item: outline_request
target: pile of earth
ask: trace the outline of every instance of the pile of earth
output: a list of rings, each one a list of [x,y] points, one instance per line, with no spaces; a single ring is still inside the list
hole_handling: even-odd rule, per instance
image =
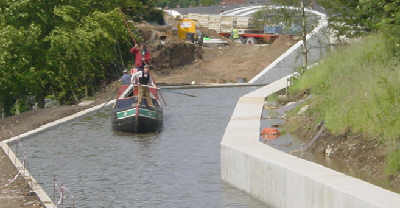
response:
[[[201,59],[202,55],[202,48],[197,46],[196,45],[178,38],[176,29],[173,27],[168,25],[164,26],[158,26],[147,24],[141,24],[137,26],[143,38],[147,47],[151,54],[152,58],[152,64],[154,71],[162,72],[166,72],[173,68],[179,67],[193,63],[196,59]]]
[[[195,59],[193,63],[160,72],[156,70],[154,72],[155,79],[160,83],[176,84],[178,83],[185,84],[189,84],[193,82],[198,83],[234,83],[240,81],[250,80],[275,60],[295,43],[297,42],[296,38],[282,35],[271,44],[259,45],[246,45],[238,43],[231,43],[225,46],[214,47],[212,48],[206,47],[202,48],[200,59]]]

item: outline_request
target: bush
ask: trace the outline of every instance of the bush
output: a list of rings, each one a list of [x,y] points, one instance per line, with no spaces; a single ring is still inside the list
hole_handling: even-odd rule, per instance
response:
[[[386,165],[385,170],[386,174],[390,175],[394,175],[400,172],[400,149],[397,149],[389,154],[386,158]]]
[[[158,22],[161,14],[159,10],[154,10],[153,1],[129,0],[103,1],[87,0],[65,1],[58,0],[46,1],[22,0],[0,2],[0,106],[4,106],[7,115],[11,115],[15,109],[14,105],[17,100],[21,103],[26,103],[27,95],[35,98],[39,105],[43,107],[45,97],[50,94],[55,95],[58,100],[63,103],[76,103],[80,98],[92,95],[102,83],[110,81],[123,68],[122,64],[131,58],[129,52],[131,41],[124,23],[124,16],[120,11],[129,11],[130,18],[134,19],[153,18]],[[19,105],[21,110],[29,109]],[[133,25],[130,29],[134,29]]]

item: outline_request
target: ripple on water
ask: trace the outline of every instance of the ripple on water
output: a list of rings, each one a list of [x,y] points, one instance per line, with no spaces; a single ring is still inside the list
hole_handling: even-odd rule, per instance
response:
[[[238,98],[245,93],[256,88],[223,88],[219,89],[201,89],[185,90],[185,93],[196,95],[196,98],[174,93],[163,93],[168,105],[165,109],[164,116],[164,127],[162,132],[157,134],[130,134],[112,131],[110,118],[111,108],[106,108],[39,134],[23,141],[29,159],[32,174],[43,184],[50,196],[53,192],[52,181],[54,175],[74,193],[76,199],[77,207],[164,207],[249,207],[254,208],[265,207],[265,204],[222,182],[220,178],[220,142],[226,126]]]

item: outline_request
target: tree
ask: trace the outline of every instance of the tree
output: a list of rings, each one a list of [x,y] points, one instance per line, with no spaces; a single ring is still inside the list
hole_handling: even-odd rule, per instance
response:
[[[66,1],[60,0],[46,1],[24,0],[5,0],[0,2],[0,106],[4,107],[5,113],[9,115],[15,113],[14,106],[25,106],[33,98],[43,105],[44,98],[49,95],[53,95],[63,103],[74,103],[84,96],[90,96],[101,84],[113,78],[121,66],[121,57],[126,60],[129,56],[128,49],[131,43],[127,29],[124,25],[120,8],[132,19],[138,21],[152,17],[160,12],[154,9],[155,2],[151,0],[112,0],[108,1],[86,0],[78,0]]]
[[[217,3],[217,1],[213,0],[200,0],[200,5],[203,6],[210,6]]]
[[[306,5],[310,5],[314,2],[311,0],[272,0],[272,2],[278,5],[283,6],[282,8],[278,9],[282,19],[283,19],[285,23],[291,25],[294,21],[294,19],[300,17],[301,20],[302,30],[301,30],[303,54],[303,65],[301,70],[300,73],[303,73],[306,68],[308,65],[308,56],[307,39],[306,37],[308,32],[307,27],[307,16],[305,10]]]
[[[399,45],[400,41],[400,0],[361,0],[363,1],[355,0],[317,0],[326,10],[329,16],[330,27],[339,32],[338,35],[343,35],[349,37],[355,37],[360,36],[374,32],[383,31],[386,35],[386,39],[391,42],[389,45],[393,46],[393,50],[397,51],[400,49]]]
[[[167,6],[171,8],[175,8],[179,5],[181,7],[198,6],[198,5],[205,6],[209,6],[218,4],[221,1],[219,0],[159,0],[161,1],[157,1],[156,5],[160,7],[165,7]]]

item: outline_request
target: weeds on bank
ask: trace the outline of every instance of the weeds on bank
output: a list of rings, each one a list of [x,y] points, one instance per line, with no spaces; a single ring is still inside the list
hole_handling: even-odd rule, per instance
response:
[[[339,49],[328,57],[319,65],[304,73],[300,80],[296,80],[289,92],[295,94],[310,89],[312,96],[309,113],[316,120],[325,120],[325,126],[331,133],[338,134],[342,134],[348,131],[355,133],[361,133],[368,136],[382,138],[383,142],[399,142],[400,128],[400,64],[397,58],[389,48],[382,35],[372,35],[348,47]],[[396,150],[387,157],[387,164],[391,167],[389,172],[400,171],[400,150]]]
[[[385,172],[390,175],[393,175],[397,173],[400,169],[400,162],[399,164],[400,158],[400,149],[398,149],[392,152],[387,156],[386,163]]]

